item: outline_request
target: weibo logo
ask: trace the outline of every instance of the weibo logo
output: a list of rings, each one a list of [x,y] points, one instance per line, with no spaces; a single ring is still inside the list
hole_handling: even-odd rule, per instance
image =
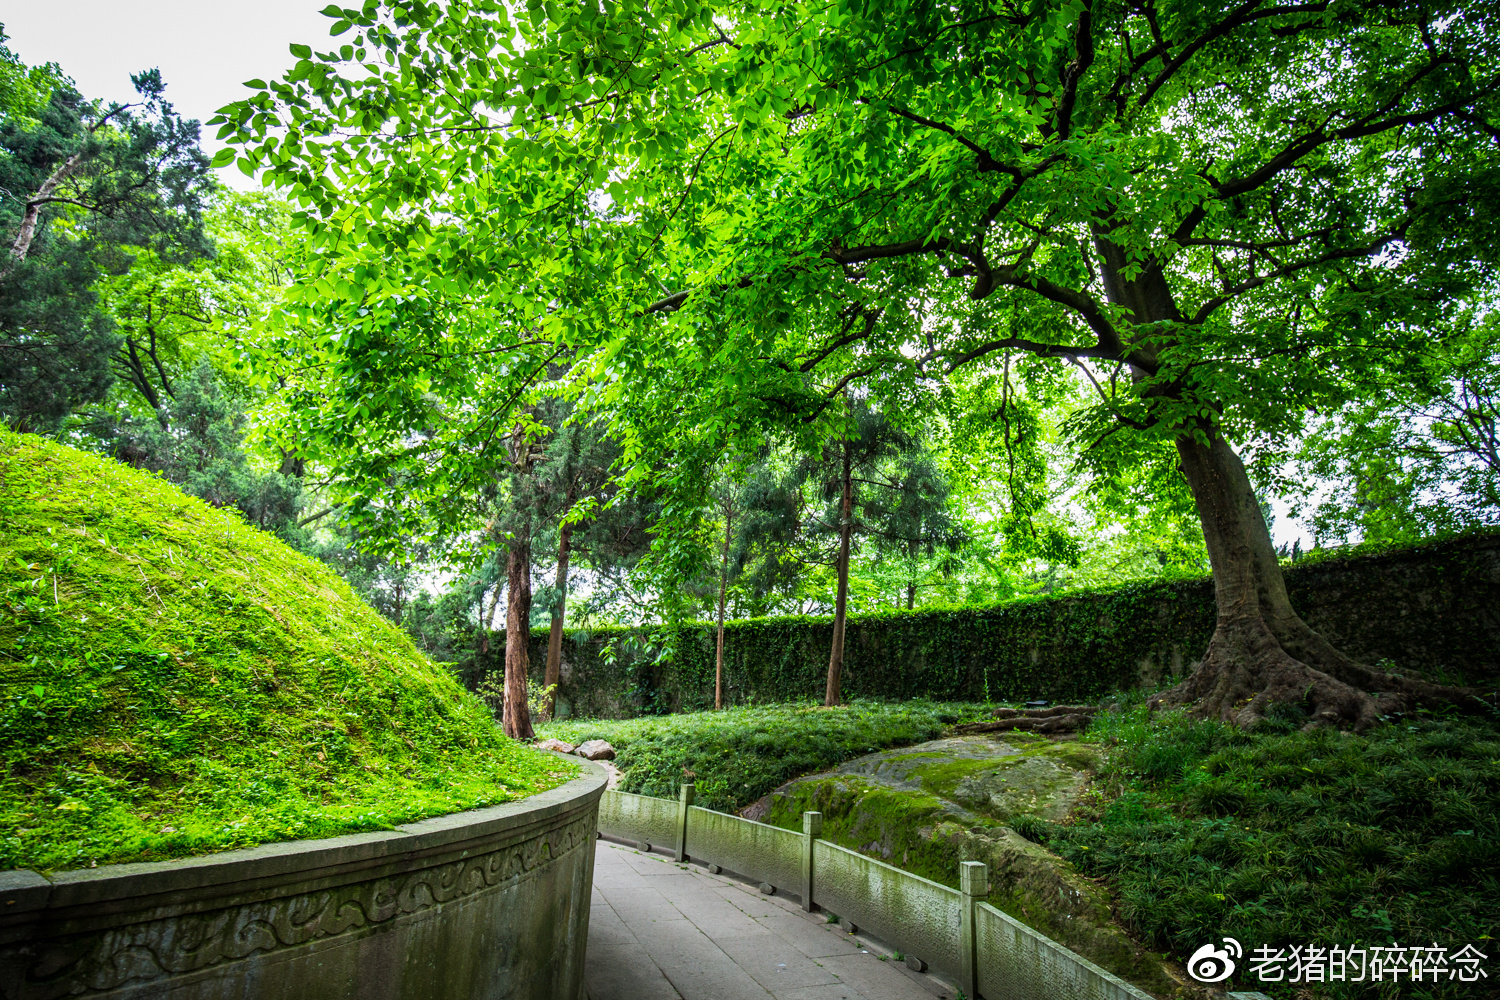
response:
[[[1216,983],[1229,978],[1235,971],[1234,959],[1242,958],[1243,948],[1237,940],[1231,937],[1224,937],[1224,947],[1218,948],[1211,942],[1202,946],[1193,953],[1187,963],[1187,970],[1194,979],[1206,983]]]

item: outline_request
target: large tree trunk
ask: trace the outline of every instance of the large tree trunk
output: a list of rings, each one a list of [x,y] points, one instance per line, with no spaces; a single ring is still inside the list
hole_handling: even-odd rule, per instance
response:
[[[299,449],[292,449],[278,448],[281,454],[281,460],[278,466],[278,474],[299,479],[304,478],[306,470],[306,459]]]
[[[556,686],[560,684],[560,664],[565,614],[568,572],[573,525],[565,523],[560,526],[559,537],[558,562],[555,581],[558,597],[552,613],[550,626],[547,658],[544,675],[544,686],[552,690],[546,697],[546,712],[549,720],[555,712]]]
[[[837,590],[831,652],[825,692],[825,706],[831,707],[839,705],[844,644],[852,518],[853,487],[851,468],[851,452],[846,442],[843,449],[842,494],[840,512],[840,544],[837,565]]]
[[[507,606],[503,724],[506,734],[517,739],[530,739],[534,737],[527,699],[527,680],[529,669],[530,614],[531,610],[530,550],[528,538],[518,536],[512,539],[508,547],[507,566]]]
[[[531,585],[530,514],[518,517],[507,544],[507,607],[503,715],[503,727],[506,734],[517,739],[532,739],[534,735],[527,697],[529,667],[530,619],[532,598]],[[511,434],[509,446],[514,478],[522,478],[531,475],[531,446],[523,426],[517,425]]]
[[[1182,472],[1193,496],[1203,530],[1214,580],[1217,611],[1216,628],[1203,659],[1184,682],[1151,700],[1153,705],[1191,705],[1195,714],[1227,720],[1247,728],[1258,722],[1274,704],[1292,705],[1305,714],[1308,727],[1367,728],[1385,714],[1421,705],[1465,703],[1474,708],[1485,704],[1468,692],[1380,672],[1354,661],[1309,627],[1292,608],[1269,531],[1242,460],[1214,426],[1207,423],[1197,428],[1185,428],[1176,442]],[[1123,280],[1127,255],[1107,238],[1095,239],[1101,256],[1103,278],[1111,301],[1128,308],[1139,322],[1174,322],[1182,319],[1160,265],[1150,264],[1131,280]],[[1158,346],[1144,341],[1137,348],[1153,354]]]
[[[1165,703],[1192,703],[1197,713],[1249,726],[1259,720],[1273,703],[1299,704],[1312,723],[1364,728],[1374,723],[1380,714],[1373,696],[1316,667],[1327,664],[1305,662],[1286,649],[1278,631],[1289,636],[1295,631],[1315,635],[1292,610],[1267,526],[1242,461],[1222,437],[1216,435],[1207,443],[1188,436],[1176,441],[1183,472],[1195,500],[1212,567],[1217,608],[1216,628],[1204,658],[1187,680],[1162,698]]]
[[[1368,728],[1384,715],[1424,705],[1483,704],[1469,692],[1377,671],[1354,661],[1309,627],[1292,608],[1273,544],[1243,462],[1224,438],[1214,435],[1208,442],[1185,436],[1177,441],[1182,471],[1194,497],[1212,566],[1217,608],[1216,628],[1203,659],[1183,683],[1153,700],[1153,705],[1192,705],[1194,713],[1252,727],[1275,704],[1292,705],[1305,714],[1308,727]]]

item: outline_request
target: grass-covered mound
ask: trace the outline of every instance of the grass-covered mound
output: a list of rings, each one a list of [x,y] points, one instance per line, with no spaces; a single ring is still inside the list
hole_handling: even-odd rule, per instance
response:
[[[0,867],[53,870],[115,862],[164,859],[274,841],[386,828],[410,820],[524,797],[567,781],[577,769],[504,738],[485,707],[415,649],[409,639],[357,598],[333,572],[244,522],[149,476],[99,457],[0,428]]]
[[[868,753],[933,740],[952,724],[986,718],[984,706],[916,700],[896,703],[859,700],[830,710],[811,704],[783,704],[645,717],[621,721],[589,720],[555,722],[539,728],[539,734],[573,742],[605,738],[619,751],[616,763],[624,772],[621,790],[674,798],[682,781],[694,780],[696,802],[707,808],[735,812],[790,780]]]

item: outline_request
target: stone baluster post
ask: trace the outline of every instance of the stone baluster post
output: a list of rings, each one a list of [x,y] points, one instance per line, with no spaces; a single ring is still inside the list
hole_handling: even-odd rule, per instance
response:
[[[823,817],[821,812],[807,811],[802,813],[803,821],[803,833],[802,852],[800,868],[801,880],[801,904],[804,911],[812,912],[814,908],[813,899],[813,865],[814,843],[821,835]]]
[[[978,960],[976,926],[977,906],[980,900],[987,896],[989,890],[986,864],[980,862],[968,861],[960,863],[960,885],[962,894],[960,938],[961,971],[959,986],[967,997],[973,998],[978,997]]]
[[[675,855],[675,860],[680,863],[688,858],[686,840],[689,809],[694,800],[695,792],[695,784],[690,782],[682,785],[680,789],[679,809]]]

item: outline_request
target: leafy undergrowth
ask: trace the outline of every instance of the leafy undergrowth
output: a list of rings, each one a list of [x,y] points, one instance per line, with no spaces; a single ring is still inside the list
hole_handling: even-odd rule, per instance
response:
[[[1169,715],[1148,723],[1144,708],[1098,718],[1088,737],[1112,745],[1093,812],[1066,826],[1034,820],[1016,824],[1018,831],[1047,845],[1087,875],[1104,877],[1115,893],[1118,915],[1141,939],[1185,959],[1200,946],[1230,935],[1246,949],[1236,979],[1244,989],[1258,989],[1279,997],[1461,997],[1491,988],[1500,972],[1494,938],[1500,935],[1500,728],[1486,721],[1422,719],[1388,725],[1363,735],[1299,731],[1292,717],[1250,734],[1226,725]],[[1387,971],[1383,983],[1272,984],[1258,981],[1248,961],[1259,947],[1435,945],[1456,951],[1470,944],[1488,956],[1488,983],[1392,981]]]
[[[615,762],[624,772],[622,790],[658,796],[674,797],[684,780],[694,780],[696,801],[704,807],[732,812],[753,802],[795,777],[828,768],[857,756],[937,738],[949,725],[985,718],[985,706],[917,700],[898,703],[859,700],[830,710],[813,704],[783,704],[620,720],[568,720],[540,726],[539,735],[573,741],[607,739],[619,752]]]
[[[272,841],[382,829],[415,819],[519,798],[561,784],[576,768],[504,738],[483,705],[417,651],[406,636],[357,599],[334,573],[247,524],[143,473],[30,436],[0,430],[0,822],[0,870],[22,867],[50,870],[116,862],[172,858]]]

